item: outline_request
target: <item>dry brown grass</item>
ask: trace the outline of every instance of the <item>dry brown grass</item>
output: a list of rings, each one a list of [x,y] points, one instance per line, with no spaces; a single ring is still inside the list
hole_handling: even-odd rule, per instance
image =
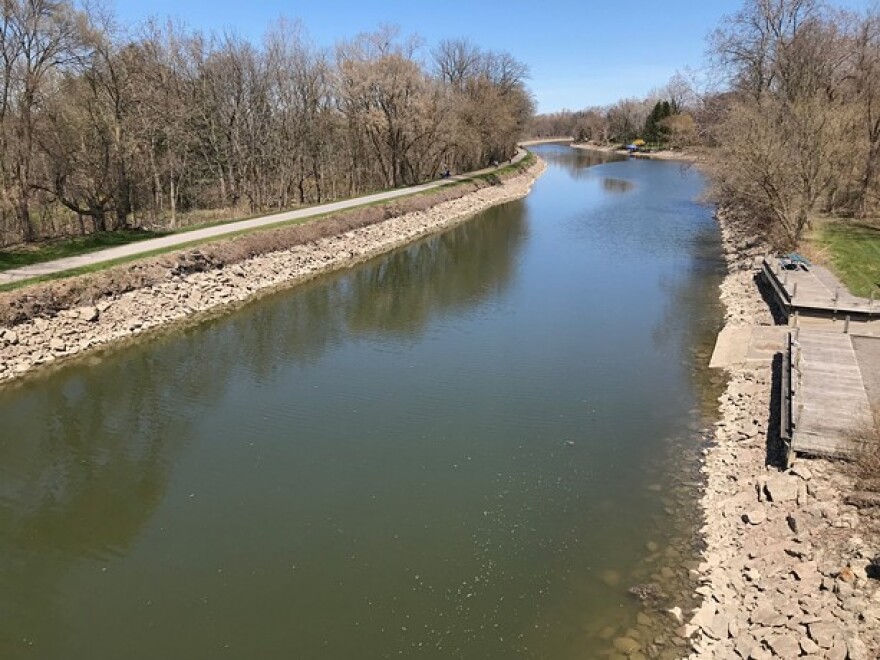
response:
[[[880,430],[875,426],[867,425],[855,432],[853,439],[863,447],[853,464],[855,480],[854,486],[855,494],[871,494],[871,497],[861,497],[865,500],[873,500],[876,505],[880,505]]]
[[[214,269],[241,262],[254,257],[337,235],[408,213],[423,211],[441,203],[462,197],[477,190],[500,183],[505,179],[518,175],[520,171],[516,170],[485,179],[478,179],[377,205],[355,208],[299,225],[291,225],[247,234],[109,268],[96,272],[30,286],[0,294],[0,324],[10,326],[41,316],[53,316],[63,309],[94,304],[102,299],[156,284],[170,276]]]

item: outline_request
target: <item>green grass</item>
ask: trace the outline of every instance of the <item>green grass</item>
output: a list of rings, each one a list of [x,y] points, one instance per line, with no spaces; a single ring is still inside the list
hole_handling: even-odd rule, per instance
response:
[[[0,272],[25,266],[98,251],[108,248],[165,236],[169,232],[160,232],[137,230],[121,230],[113,232],[101,232],[86,236],[26,245],[8,249],[0,250]]]
[[[335,212],[329,212],[324,214],[286,221],[255,229],[244,229],[217,237],[197,239],[172,246],[157,249],[133,255],[36,277],[0,285],[0,292],[6,292],[32,285],[100,271],[122,264],[154,257],[191,248],[210,243],[233,239],[242,235],[273,230],[293,225],[303,224],[324,218]],[[167,235],[166,233],[157,233],[157,237]],[[384,202],[374,202],[368,205],[379,204]]]
[[[173,233],[183,233],[206,227],[247,219],[239,218],[235,220],[214,222],[170,232],[158,232],[136,231],[108,233],[44,244],[39,246],[30,245],[11,251],[0,251],[0,271],[98,250],[149,238],[161,237]],[[176,245],[122,258],[1,285],[0,292],[5,292],[36,284],[99,271],[118,265],[185,249],[208,243],[231,239],[246,234],[277,229],[283,227],[321,220],[338,212],[333,211],[305,218],[290,220],[255,229],[245,229],[218,237],[199,239]],[[445,186],[417,192],[389,200],[378,200],[364,203],[353,208],[363,208],[390,204],[400,199],[432,194],[444,188],[464,185],[475,180],[490,181],[496,177],[528,168],[535,162],[536,156],[530,152],[521,161],[501,167],[494,171],[451,182]],[[6,264],[4,257],[22,258],[29,253],[45,255],[42,259],[31,256],[29,260]],[[127,238],[125,234],[137,236]]]
[[[821,246],[829,251],[831,266],[853,295],[868,297],[873,293],[880,296],[880,227],[851,223],[836,222],[828,224],[820,230],[818,238]]]

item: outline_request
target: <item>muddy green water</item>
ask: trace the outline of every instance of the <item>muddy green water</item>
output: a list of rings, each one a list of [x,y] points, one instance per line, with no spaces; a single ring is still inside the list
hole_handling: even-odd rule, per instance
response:
[[[590,658],[602,656],[617,637],[634,637],[646,655],[672,657],[676,647],[665,637],[673,627],[663,608],[684,603],[697,514],[693,481],[709,389],[702,363],[721,317],[715,298],[722,266],[712,212],[695,201],[704,185],[698,173],[670,162],[617,161],[559,146],[537,148],[550,167],[528,198],[491,210],[459,227],[349,271],[268,297],[227,316],[104,354],[0,391],[0,658],[376,658],[404,656],[439,658]],[[665,597],[644,602],[627,592],[632,585],[655,583]]]

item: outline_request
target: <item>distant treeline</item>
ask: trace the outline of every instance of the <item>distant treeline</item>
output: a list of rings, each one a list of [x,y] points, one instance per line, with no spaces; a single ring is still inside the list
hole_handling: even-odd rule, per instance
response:
[[[675,147],[705,146],[714,199],[746,225],[781,248],[795,247],[817,213],[857,217],[877,216],[880,205],[880,10],[875,6],[861,13],[842,10],[816,0],[746,0],[739,12],[726,18],[710,38],[709,84],[695,84],[678,75],[667,86],[642,100],[626,99],[610,107],[537,116],[528,131],[533,135],[572,135],[579,139],[601,143],[624,143],[638,137],[648,139],[650,116],[660,102],[668,101],[677,111],[660,121],[660,139]]]
[[[637,139],[663,146],[677,148],[695,145],[701,142],[694,116],[699,110],[692,87],[683,76],[677,74],[665,87],[651,92],[645,99],[625,99],[606,107],[595,107],[577,111],[564,110],[560,112],[536,115],[529,124],[528,133],[533,138],[565,136],[570,136],[581,142],[625,145]]]
[[[486,51],[467,41],[444,41],[425,54],[417,40],[400,38],[392,28],[357,36],[327,51],[310,44],[299,24],[278,20],[258,45],[232,35],[208,35],[156,20],[127,30],[118,26],[111,15],[64,0],[3,0],[0,33],[0,245],[49,237],[133,227],[173,227],[196,220],[315,203],[428,180],[447,170],[465,171],[509,158],[533,112],[533,101],[525,86],[527,68],[508,54]]]

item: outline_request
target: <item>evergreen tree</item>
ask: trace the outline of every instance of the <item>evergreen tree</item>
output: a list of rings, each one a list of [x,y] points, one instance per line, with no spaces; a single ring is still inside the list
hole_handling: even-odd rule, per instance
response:
[[[666,100],[657,102],[646,120],[644,128],[644,139],[648,142],[652,142],[657,143],[665,141],[667,132],[663,124],[663,120],[675,114],[678,114],[676,104]]]

